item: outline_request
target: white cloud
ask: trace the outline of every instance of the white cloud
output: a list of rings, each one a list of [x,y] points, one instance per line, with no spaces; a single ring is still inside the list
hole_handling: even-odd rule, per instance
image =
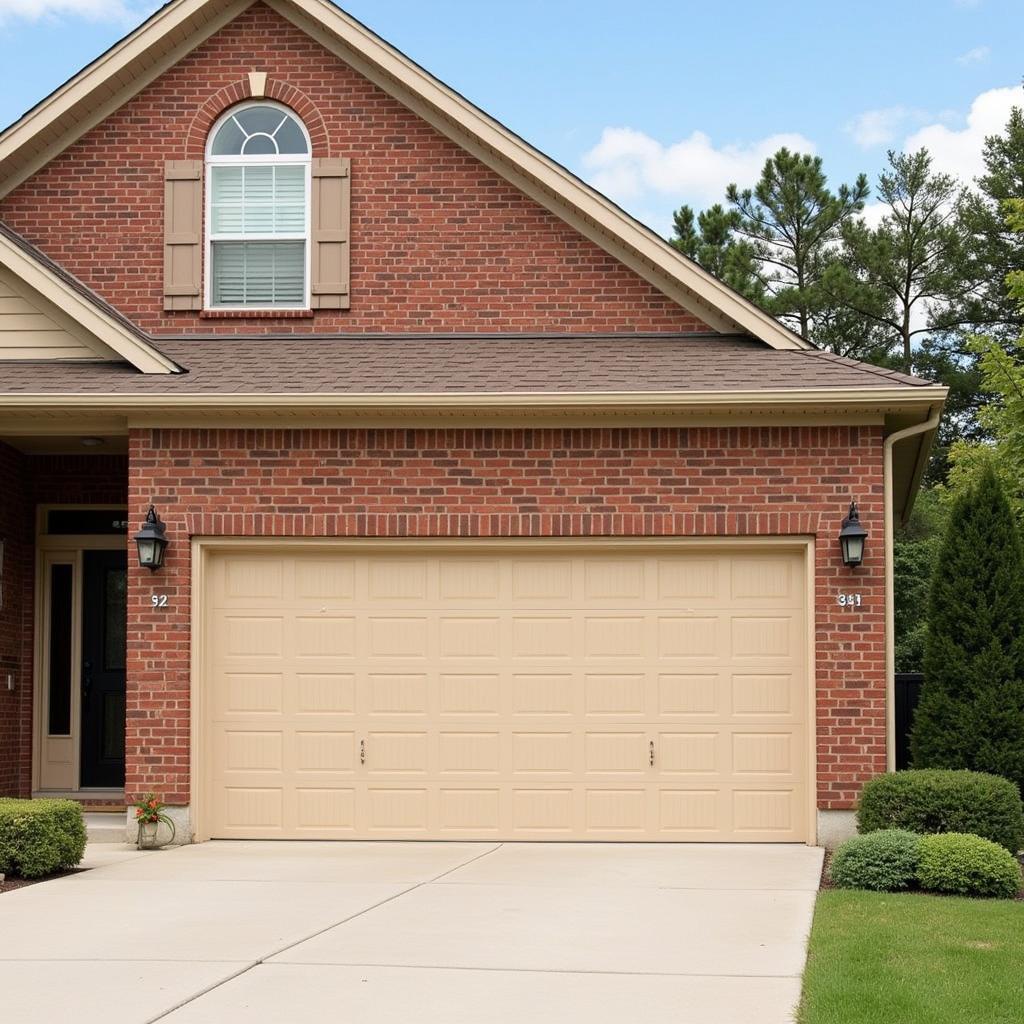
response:
[[[864,111],[846,124],[845,129],[862,148],[869,148],[892,142],[912,114],[907,108],[900,106]]]
[[[697,131],[678,142],[666,145],[642,132],[629,128],[605,128],[598,144],[582,157],[590,184],[620,202],[630,202],[639,198],[657,196],[671,199],[676,207],[684,201],[700,207],[722,201],[726,186],[734,182],[745,188],[756,181],[766,159],[783,146],[805,153],[815,153],[814,142],[796,133],[780,133],[750,143],[715,146],[707,134]]]
[[[152,11],[158,4],[153,0],[140,2],[136,0],[0,0],[0,24],[14,20],[38,21],[43,20],[59,20],[76,18],[97,21],[135,22]]]
[[[963,66],[967,66],[987,62],[990,55],[990,47],[986,46],[977,46],[956,57],[955,62]]]
[[[873,230],[879,227],[886,214],[890,212],[890,208],[885,204],[881,202],[868,202],[859,216],[864,220],[868,227]]]
[[[983,172],[982,150],[985,137],[1003,132],[1013,106],[1024,106],[1024,94],[1020,87],[1012,86],[985,91],[975,98],[965,118],[966,124],[960,129],[939,123],[926,125],[907,137],[903,144],[904,151],[913,152],[923,147],[927,148],[932,156],[935,169],[958,176],[967,183]]]

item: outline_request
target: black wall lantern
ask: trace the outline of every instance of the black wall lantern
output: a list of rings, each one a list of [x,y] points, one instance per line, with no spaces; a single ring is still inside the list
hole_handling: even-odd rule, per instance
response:
[[[153,505],[151,504],[141,529],[134,537],[137,547],[140,566],[155,571],[163,565],[164,554],[168,541],[165,535],[166,527],[157,514]]]
[[[851,502],[848,515],[843,521],[839,537],[844,565],[851,567],[857,567],[863,562],[865,543],[868,533],[860,523],[859,514],[856,502]]]

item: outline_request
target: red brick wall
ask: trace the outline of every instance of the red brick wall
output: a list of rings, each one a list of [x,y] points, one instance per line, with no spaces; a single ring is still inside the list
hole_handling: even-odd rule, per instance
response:
[[[702,323],[489,170],[266,7],[258,4],[210,39],[0,203],[0,216],[145,328],[156,331],[562,331],[678,331],[706,329]],[[302,112],[313,136],[314,155],[352,158],[352,308],[346,312],[323,311],[308,319],[200,319],[197,314],[162,312],[163,163],[169,159],[202,158],[206,130],[216,115],[247,92],[247,73],[255,68],[269,71],[270,89]]]
[[[189,800],[189,535],[338,536],[816,535],[816,602],[818,789],[821,809],[850,808],[864,780],[885,768],[884,585],[882,550],[882,429],[861,427],[748,428],[409,430],[224,430],[134,429],[130,441],[130,515],[135,520],[152,499],[168,525],[170,547],[158,590],[171,596],[167,610],[150,606],[155,579],[142,569],[133,571],[129,596],[128,793],[156,789],[174,804]],[[860,499],[864,522],[876,540],[856,576],[841,565],[836,537],[851,494]],[[865,603],[858,611],[839,611],[837,594],[856,586]]]
[[[122,455],[82,455],[26,456],[0,442],[0,537],[5,539],[3,586],[3,606],[0,610],[0,795],[29,796],[31,789],[32,725],[33,694],[32,672],[34,653],[35,512],[37,504],[125,504],[127,485],[127,458]],[[6,690],[6,675],[9,670],[15,675],[15,691]]]
[[[29,496],[26,460],[22,454],[0,442],[0,537],[4,542],[3,572],[0,584],[2,603],[0,610],[0,796],[28,796],[31,783],[31,644],[26,642],[26,632],[31,626],[31,604],[26,605],[25,598],[31,591],[32,554],[31,517],[26,513]],[[15,687],[13,691],[7,689],[7,674],[13,675]]]

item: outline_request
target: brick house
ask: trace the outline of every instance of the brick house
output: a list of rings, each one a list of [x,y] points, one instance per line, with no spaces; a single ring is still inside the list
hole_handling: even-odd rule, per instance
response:
[[[61,794],[103,807],[151,790],[169,801],[183,837],[434,838],[823,841],[845,830],[862,782],[892,765],[892,530],[911,507],[946,392],[926,382],[815,350],[672,249],[653,233],[325,0],[175,0],[0,135],[0,793]],[[167,532],[161,566],[141,566],[134,538],[151,506]],[[862,564],[845,565],[838,536],[852,500],[868,533]]]

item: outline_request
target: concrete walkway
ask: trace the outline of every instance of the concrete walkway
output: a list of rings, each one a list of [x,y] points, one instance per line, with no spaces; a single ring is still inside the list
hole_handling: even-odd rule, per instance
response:
[[[739,846],[220,842],[142,854],[108,846],[90,849],[91,871],[0,895],[0,988],[4,1023],[142,1024],[156,1019],[173,1024],[275,1024],[319,1020],[373,1024],[521,1024],[559,1024],[576,1019],[593,1024],[786,1024],[796,1001],[823,853],[800,846]]]

